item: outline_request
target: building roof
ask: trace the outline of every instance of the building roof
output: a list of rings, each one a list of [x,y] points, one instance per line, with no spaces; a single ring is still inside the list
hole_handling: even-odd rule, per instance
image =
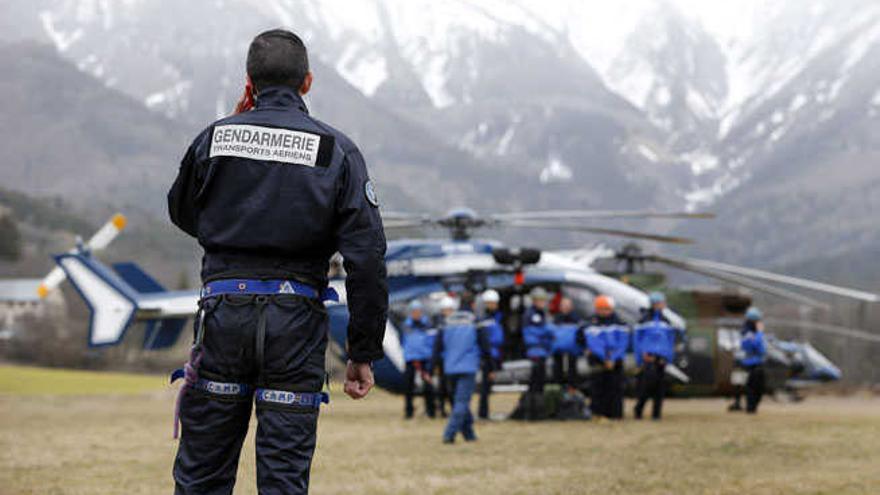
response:
[[[0,302],[39,302],[40,300],[37,290],[41,282],[41,279],[0,279]]]

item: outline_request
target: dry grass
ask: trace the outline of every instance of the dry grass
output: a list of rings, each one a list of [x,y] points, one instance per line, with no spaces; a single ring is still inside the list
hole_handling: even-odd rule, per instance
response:
[[[322,412],[318,448],[313,469],[312,494],[365,493],[473,494],[612,493],[664,494],[669,493],[767,494],[786,493],[880,493],[880,399],[819,397],[797,405],[768,403],[757,417],[727,414],[721,400],[668,400],[667,418],[661,423],[627,421],[621,424],[492,422],[478,424],[478,444],[440,445],[441,421],[401,420],[401,399],[378,392],[359,404],[336,395],[331,406]],[[157,390],[136,395],[26,395],[0,394],[0,494],[152,494],[173,492],[170,471],[176,445],[170,438],[173,390]],[[252,439],[248,439],[240,468],[237,494],[255,494]],[[513,396],[498,399],[498,407],[511,408]]]

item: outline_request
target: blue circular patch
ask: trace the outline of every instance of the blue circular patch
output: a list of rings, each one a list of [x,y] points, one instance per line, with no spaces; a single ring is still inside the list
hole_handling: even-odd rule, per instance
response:
[[[375,207],[379,207],[379,203],[377,195],[373,184],[371,180],[368,180],[365,184],[365,195],[367,200],[370,204]]]

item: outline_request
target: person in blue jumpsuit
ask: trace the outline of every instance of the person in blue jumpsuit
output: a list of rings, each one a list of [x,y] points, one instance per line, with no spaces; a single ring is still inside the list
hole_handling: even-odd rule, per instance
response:
[[[764,393],[765,385],[765,376],[763,366],[766,352],[761,311],[755,307],[751,307],[746,311],[745,320],[741,331],[740,350],[738,354],[737,364],[747,372],[747,379],[745,384],[746,402],[746,412],[752,414],[756,413]],[[739,406],[739,396],[737,396],[735,406]]]
[[[344,259],[349,320],[346,350],[348,359],[343,390],[354,399],[364,398],[374,384],[371,363],[382,358],[388,303],[385,261],[386,243],[375,192],[361,152],[347,136],[311,116],[303,99],[313,82],[304,43],[292,32],[276,29],[256,35],[247,52],[247,87],[236,113],[211,124],[197,136],[183,157],[178,175],[167,197],[171,221],[204,248],[201,275],[203,285],[190,360],[181,372],[185,381],[180,393],[178,411],[182,432],[173,470],[176,494],[232,494],[240,453],[255,402],[257,425],[255,440],[257,489],[263,495],[308,493],[310,464],[316,444],[318,406],[328,398],[321,391],[326,380],[325,353],[328,341],[328,317],[322,301],[335,298],[327,279],[330,257],[338,251]]]
[[[549,296],[546,290],[541,287],[536,287],[530,293],[531,305],[524,314],[523,329],[523,337],[526,348],[526,356],[532,363],[529,386],[529,392],[543,393],[546,377],[546,360],[551,351],[554,337],[554,333],[549,319],[547,307]]]
[[[638,398],[635,406],[634,413],[636,419],[641,419],[645,404],[650,398],[653,402],[652,409],[652,419],[660,420],[662,416],[662,406],[665,396],[665,365],[673,360],[676,337],[682,330],[674,328],[669,320],[663,313],[666,306],[666,298],[661,292],[654,292],[650,294],[650,307],[643,315],[640,322],[636,327],[633,337],[633,349],[637,364],[640,370],[637,376],[637,390]]]
[[[482,292],[481,299],[483,306],[483,316],[478,325],[486,332],[490,347],[490,357],[481,361],[481,377],[478,415],[479,419],[489,419],[489,402],[494,374],[494,370],[501,369],[502,359],[502,349],[504,342],[503,312],[499,309],[500,295],[497,291],[490,289]]]
[[[594,314],[583,328],[581,335],[586,344],[588,360],[596,371],[593,375],[591,391],[591,411],[595,416],[618,420],[623,418],[623,390],[624,384],[623,361],[630,344],[630,334],[626,325],[615,312],[614,300],[610,296],[600,295],[594,299]]]
[[[432,367],[435,377],[437,406],[439,410],[441,417],[447,418],[447,411],[446,407],[447,403],[452,407],[452,398],[450,394],[450,387],[444,372],[443,361],[434,359]],[[439,312],[434,315],[434,327],[441,330],[445,325],[446,319],[456,312],[459,305],[452,297],[445,295],[439,302],[438,306]],[[436,334],[434,343],[436,343]]]
[[[579,327],[582,322],[582,318],[575,309],[573,302],[569,297],[562,297],[559,303],[559,312],[554,318],[554,338],[552,346],[553,362],[553,380],[567,388],[570,393],[580,385],[580,379],[577,368],[578,358],[584,353],[584,348],[577,335],[580,331]]]
[[[469,442],[477,440],[473,425],[474,421],[470,408],[470,401],[476,386],[476,375],[480,368],[480,360],[491,359],[491,347],[485,327],[478,327],[473,313],[468,311],[457,311],[447,317],[444,325],[437,337],[434,348],[434,360],[443,364],[443,369],[453,397],[453,408],[443,435],[443,443],[453,444],[457,435],[461,433],[464,439]]]
[[[414,414],[413,398],[415,394],[416,378],[417,373],[422,379],[426,415],[431,418],[435,418],[435,402],[433,385],[431,375],[431,364],[434,341],[437,333],[430,320],[424,313],[424,307],[420,301],[414,300],[409,305],[409,317],[403,322],[403,348],[405,363],[405,380],[406,384],[405,401],[405,419],[411,419]]]

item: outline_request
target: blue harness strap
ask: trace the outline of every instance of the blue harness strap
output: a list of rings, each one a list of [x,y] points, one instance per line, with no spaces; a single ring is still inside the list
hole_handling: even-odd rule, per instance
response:
[[[310,407],[315,409],[319,409],[321,404],[325,403],[329,404],[329,394],[325,392],[293,392],[260,388],[256,388],[255,400],[258,404],[263,403],[281,405]]]
[[[262,295],[291,294],[313,299],[319,298],[323,301],[339,302],[339,296],[335,289],[328,287],[320,292],[313,287],[294,280],[275,279],[269,280],[245,279],[224,279],[206,283],[201,292],[201,298],[229,294]]]

